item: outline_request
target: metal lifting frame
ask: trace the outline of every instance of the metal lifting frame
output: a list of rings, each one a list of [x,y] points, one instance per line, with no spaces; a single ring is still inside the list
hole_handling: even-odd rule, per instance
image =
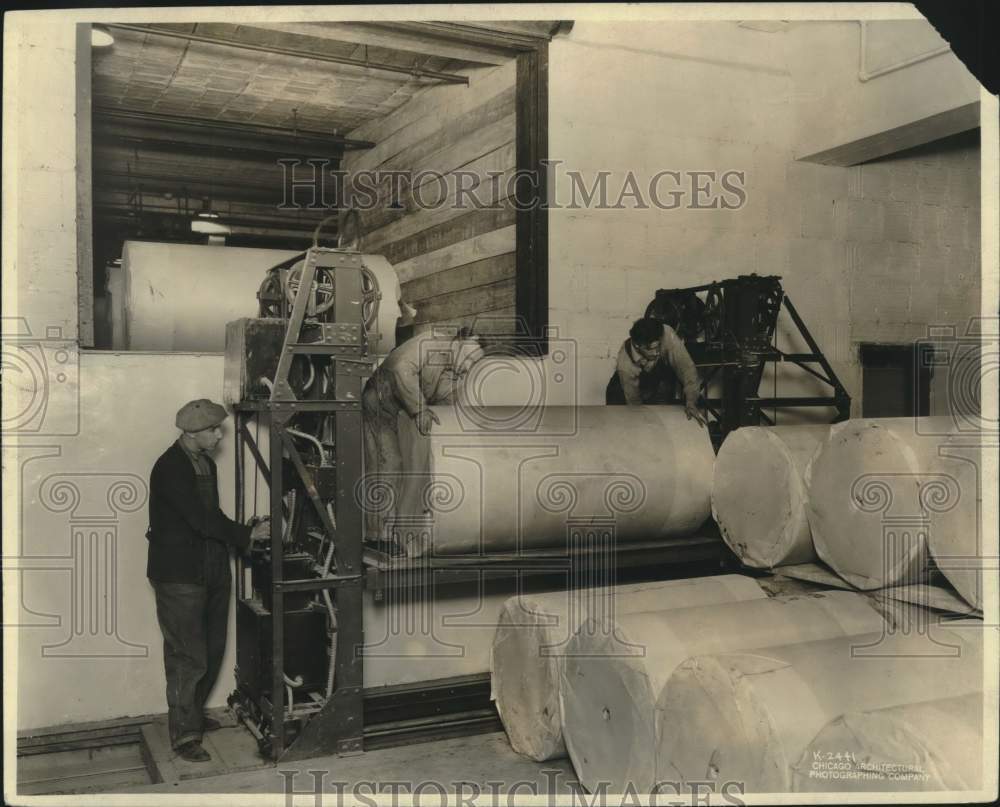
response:
[[[292,760],[332,753],[363,751],[363,713],[362,604],[363,578],[361,504],[354,494],[362,476],[361,384],[373,366],[361,321],[362,259],[359,253],[313,247],[307,252],[297,293],[287,325],[269,401],[244,401],[237,405],[236,500],[237,519],[245,519],[244,468],[245,452],[248,447],[270,488],[271,535],[270,546],[271,679],[268,696],[258,704],[261,717],[270,723],[269,752],[275,759]],[[290,593],[331,591],[336,613],[336,643],[333,692],[320,709],[303,720],[299,734],[289,743],[285,696],[285,596]],[[284,457],[287,453],[333,548],[333,574],[303,579],[285,579],[283,528],[285,478]],[[289,433],[291,419],[302,412],[333,416],[335,425],[335,474],[334,521],[319,494],[316,482]],[[288,379],[294,355],[329,356],[333,386],[321,397],[297,398]],[[317,269],[329,270],[334,286],[334,323],[319,323],[320,338],[302,342],[309,300]],[[265,460],[247,425],[255,417],[269,434],[269,459]],[[242,560],[239,567],[238,598],[246,599]]]
[[[713,438],[717,447],[729,432],[742,426],[775,423],[763,410],[767,408],[802,407],[833,407],[836,411],[833,423],[850,417],[850,396],[775,276],[746,275],[718,282],[682,289],[660,290],[645,314],[662,320],[665,309],[680,317],[679,333],[701,374],[701,389],[706,409],[713,418]],[[831,388],[830,395],[763,397],[758,392],[766,362],[791,362]],[[809,349],[809,353],[786,353],[773,344],[778,317],[782,308],[787,311],[797,331]],[[709,386],[717,377],[722,383],[719,397],[708,397]]]

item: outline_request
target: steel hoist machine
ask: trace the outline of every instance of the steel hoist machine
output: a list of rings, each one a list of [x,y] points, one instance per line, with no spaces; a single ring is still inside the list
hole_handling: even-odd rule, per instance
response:
[[[362,644],[363,518],[357,491],[363,467],[361,391],[375,361],[372,344],[379,303],[378,285],[358,250],[318,247],[318,231],[313,246],[301,256],[269,270],[258,294],[260,316],[229,322],[226,329],[225,399],[234,408],[236,423],[236,516],[241,522],[257,511],[256,485],[248,485],[248,467],[268,485],[266,510],[271,514],[269,542],[238,561],[236,689],[229,698],[230,707],[256,737],[263,754],[278,760],[363,750],[363,657],[356,649]]]
[[[851,397],[781,285],[780,277],[750,274],[689,288],[659,289],[647,307],[644,315],[671,326],[683,341],[700,374],[702,396],[709,418],[709,430],[717,450],[728,433],[742,426],[775,425],[764,409],[811,407],[834,409],[832,422],[841,422],[850,416]],[[794,365],[821,383],[828,394],[808,396],[761,396],[759,389],[767,363],[785,363]],[[777,348],[774,340],[781,310],[787,312],[796,336],[808,347],[808,352],[786,352]],[[713,384],[719,394],[709,394]]]

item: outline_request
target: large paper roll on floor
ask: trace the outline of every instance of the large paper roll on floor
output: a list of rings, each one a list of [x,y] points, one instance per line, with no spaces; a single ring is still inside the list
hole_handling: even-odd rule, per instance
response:
[[[813,562],[816,558],[806,512],[807,496],[804,475],[808,463],[830,432],[829,425],[805,426],[743,427],[727,436],[716,459],[712,498],[713,514],[728,545],[745,565],[769,569],[781,565]]]
[[[428,438],[418,434],[410,418],[400,418],[402,453],[406,463],[394,514],[408,524],[428,523],[424,538],[406,543],[407,553],[419,556],[433,549],[436,554],[495,552],[566,545],[570,532],[582,540],[604,542],[609,552],[614,542],[660,539],[691,534],[708,519],[714,454],[707,431],[685,415],[681,407],[453,407],[432,407],[439,419]]]
[[[847,421],[832,427],[830,436],[807,468],[808,515],[816,553],[851,585],[867,590],[904,582],[916,582],[924,575],[928,556],[923,522],[926,504],[921,497],[938,449],[953,426],[951,418],[891,418]]]
[[[112,301],[113,349],[149,351],[223,352],[225,348],[225,328],[228,321],[258,315],[257,293],[268,269],[301,253],[295,251],[130,241],[126,241],[123,248],[121,282],[114,278],[122,302]],[[399,312],[399,281],[394,269],[383,256],[365,255],[364,262],[376,278],[381,295],[377,322],[379,336],[373,342],[375,354],[387,353],[395,345],[395,327]]]
[[[580,782],[594,793],[601,782],[610,782],[609,792],[624,792],[630,785],[638,793],[650,793],[659,773],[656,756],[659,701],[669,677],[680,664],[693,655],[741,650],[869,632],[882,629],[883,620],[862,595],[846,592],[831,592],[805,597],[793,596],[656,612],[637,613],[618,617],[615,632],[587,622],[567,646],[561,689],[563,728],[566,745]]]
[[[932,638],[923,632],[891,635],[878,633],[774,647],[759,652],[695,657],[683,663],[668,681],[658,718],[660,722],[657,775],[661,779],[690,783],[698,780],[739,781],[752,793],[784,793],[792,789],[792,769],[821,728],[845,713],[883,709],[910,703],[981,692],[983,688],[982,628],[947,629],[936,626]],[[955,656],[942,643],[959,649]]]
[[[651,610],[662,610],[765,598],[766,594],[752,578],[736,575],[719,576],[622,585],[611,589],[591,589],[509,598],[501,611],[492,651],[492,686],[498,711],[514,751],[540,761],[565,756],[559,704],[560,675],[566,644],[586,619]]]
[[[816,735],[794,767],[793,787],[796,791],[897,792],[922,791],[974,791],[982,788],[983,730],[983,694],[977,693],[872,711],[848,713],[832,721]]]
[[[984,553],[984,537],[980,515],[982,507],[982,437],[975,434],[954,434],[939,446],[925,498],[930,524],[928,539],[929,548],[938,568],[967,603],[976,609],[983,610],[982,567]]]

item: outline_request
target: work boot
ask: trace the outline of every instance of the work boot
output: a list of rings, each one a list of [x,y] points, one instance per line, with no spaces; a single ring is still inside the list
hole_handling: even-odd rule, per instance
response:
[[[218,730],[222,728],[222,724],[217,720],[207,715],[203,716],[203,731],[206,732]]]
[[[176,749],[178,755],[187,761],[196,762],[206,762],[211,760],[211,756],[202,746],[200,741],[196,740],[192,740],[180,746]]]

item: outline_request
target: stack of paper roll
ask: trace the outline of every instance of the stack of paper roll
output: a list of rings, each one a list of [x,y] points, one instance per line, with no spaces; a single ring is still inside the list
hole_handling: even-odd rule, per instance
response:
[[[925,576],[928,564],[925,516],[938,490],[938,481],[931,475],[938,462],[938,450],[954,427],[951,418],[856,419],[832,426],[831,435],[807,467],[808,518],[817,555],[841,576],[858,589],[869,590],[895,584],[920,582]]]
[[[811,741],[793,769],[793,790],[818,792],[841,791],[976,791],[984,786],[982,774],[983,748],[983,693],[970,694],[868,711],[847,713],[828,723]]]
[[[724,540],[746,566],[769,569],[782,565],[812,562],[816,559],[806,511],[807,494],[804,474],[810,460],[829,435],[829,425],[803,426],[744,427],[728,435],[716,458],[712,495],[712,510]]]
[[[740,781],[749,793],[783,793],[792,790],[794,769],[818,734],[841,715],[885,709],[949,697],[972,695],[983,692],[982,628],[935,628],[932,633],[886,634],[882,632],[791,644],[750,652],[698,656],[687,660],[671,675],[657,711],[658,739],[656,751],[658,779],[680,783]]]
[[[884,622],[864,596],[850,592],[831,592],[809,596],[793,596],[619,616],[614,623],[586,622],[567,646],[561,689],[563,730],[567,748],[580,782],[593,793],[606,781],[610,792],[650,793],[659,775],[657,757],[658,721],[664,687],[674,670],[692,655],[727,652],[878,631]],[[686,718],[678,729],[697,733],[699,726]],[[694,720],[710,719],[709,715],[698,714]]]
[[[585,620],[603,614],[610,617],[640,611],[668,609],[761,599],[767,596],[752,578],[736,575],[719,576],[633,584],[607,589],[594,589],[512,597],[505,603],[500,615],[492,652],[492,685],[497,708],[513,749],[538,761],[565,756],[559,701],[560,674],[567,643]]]

